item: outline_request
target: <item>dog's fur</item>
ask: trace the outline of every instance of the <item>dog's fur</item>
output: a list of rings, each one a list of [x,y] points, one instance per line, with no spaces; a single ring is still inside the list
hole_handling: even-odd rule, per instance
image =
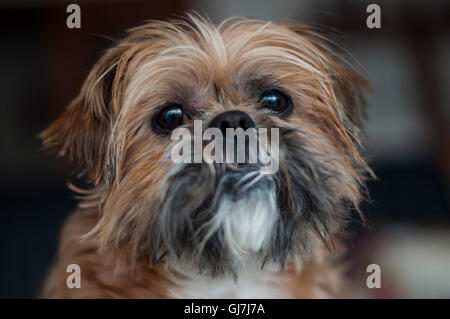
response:
[[[370,171],[359,152],[367,82],[349,66],[334,44],[307,26],[298,24],[277,24],[245,19],[230,19],[217,26],[192,13],[185,19],[168,22],[152,22],[131,30],[125,38],[107,52],[93,68],[78,95],[62,116],[41,134],[45,147],[57,150],[59,155],[67,155],[78,164],[79,172],[91,186],[88,190],[74,189],[84,195],[78,209],[65,225],[58,257],[44,288],[42,297],[322,297],[343,296],[345,292],[339,269],[332,256],[351,210],[358,209],[365,174]],[[218,114],[230,109],[245,111],[259,127],[280,129],[279,171],[272,175],[258,175],[252,166],[231,167],[224,164],[175,164],[165,159],[172,146],[170,136],[159,134],[152,129],[151,118],[166,104],[174,101],[188,107],[192,115],[183,125],[192,130],[192,119],[200,119],[207,123]],[[268,88],[279,88],[291,96],[293,104],[291,114],[279,117],[259,107],[258,94]],[[66,285],[68,263],[81,266],[81,289],[69,289]]]

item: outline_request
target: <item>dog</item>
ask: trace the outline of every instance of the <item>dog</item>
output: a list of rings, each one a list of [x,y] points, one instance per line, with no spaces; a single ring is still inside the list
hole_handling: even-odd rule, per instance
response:
[[[371,172],[361,153],[368,81],[351,66],[339,46],[309,26],[297,23],[275,23],[234,17],[216,25],[200,15],[191,13],[184,18],[168,21],[152,21],[131,30],[94,65],[79,93],[60,117],[40,134],[45,147],[71,159],[88,188],[70,187],[82,196],[79,206],[63,227],[58,256],[45,282],[41,296],[45,298],[322,298],[343,297],[348,293],[339,258],[346,226],[352,211],[357,211],[365,191],[365,179]],[[261,174],[260,164],[196,163],[175,163],[167,157],[174,145],[171,134],[180,127],[192,133],[194,120],[202,120],[203,130],[209,127],[221,129],[278,128],[279,135],[278,170],[270,174]],[[81,287],[70,289],[67,285],[67,265],[77,264],[81,271]]]

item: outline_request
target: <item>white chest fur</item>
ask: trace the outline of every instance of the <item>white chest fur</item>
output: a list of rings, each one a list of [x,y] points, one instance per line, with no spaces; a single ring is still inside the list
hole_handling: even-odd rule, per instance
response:
[[[237,281],[230,279],[224,280],[212,279],[200,277],[177,281],[177,286],[170,290],[173,298],[218,298],[257,299],[290,298],[286,291],[283,291],[283,283],[275,273],[267,271],[263,272],[256,272],[241,274]]]

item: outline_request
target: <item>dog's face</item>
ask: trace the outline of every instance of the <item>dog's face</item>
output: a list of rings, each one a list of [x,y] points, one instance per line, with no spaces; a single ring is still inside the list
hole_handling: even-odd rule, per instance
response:
[[[304,26],[282,25],[245,20],[231,20],[216,27],[197,17],[191,17],[186,21],[168,23],[154,22],[132,30],[127,37],[114,47],[94,66],[79,95],[60,118],[42,134],[46,147],[58,149],[61,155],[68,154],[80,164],[81,171],[93,186],[83,205],[100,208],[98,222],[88,235],[97,239],[102,247],[111,247],[128,252],[132,258],[147,256],[153,264],[162,260],[172,266],[214,276],[235,275],[244,267],[273,263],[283,265],[288,257],[308,254],[320,240],[328,243],[342,226],[349,208],[358,206],[363,175],[368,169],[358,152],[359,137],[366,82],[341,59],[320,35]],[[235,126],[279,129],[279,169],[273,174],[260,175],[257,164],[232,165],[215,163],[174,163],[167,156],[174,144],[170,132],[181,126],[193,131],[193,120],[202,120],[204,130],[208,126],[223,128]]]

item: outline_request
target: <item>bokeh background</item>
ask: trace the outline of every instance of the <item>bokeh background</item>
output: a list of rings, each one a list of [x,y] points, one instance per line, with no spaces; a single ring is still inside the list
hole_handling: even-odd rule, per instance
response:
[[[104,50],[128,28],[135,26],[148,19],[167,19],[192,9],[208,15],[214,23],[233,15],[277,21],[296,20],[316,25],[350,51],[358,63],[357,67],[372,80],[373,92],[369,100],[366,155],[379,179],[368,182],[370,199],[362,208],[370,223],[370,227],[363,227],[356,221],[352,226],[352,235],[349,239],[349,275],[353,282],[355,295],[371,297],[433,297],[450,298],[450,292],[450,51],[450,4],[448,0],[424,1],[405,0],[401,1],[261,0],[207,0],[117,1],[81,0],[75,1],[81,8],[81,29],[67,29],[66,24],[66,6],[71,2],[40,0],[2,0],[0,7],[0,191],[2,199],[0,213],[0,298],[36,297],[46,271],[56,251],[60,225],[77,204],[66,186],[69,165],[42,151],[37,134],[59,115],[71,99],[76,95],[85,76]],[[381,29],[369,29],[366,25],[366,6],[375,2],[381,6]],[[381,266],[381,289],[366,289],[366,266],[373,263]]]

